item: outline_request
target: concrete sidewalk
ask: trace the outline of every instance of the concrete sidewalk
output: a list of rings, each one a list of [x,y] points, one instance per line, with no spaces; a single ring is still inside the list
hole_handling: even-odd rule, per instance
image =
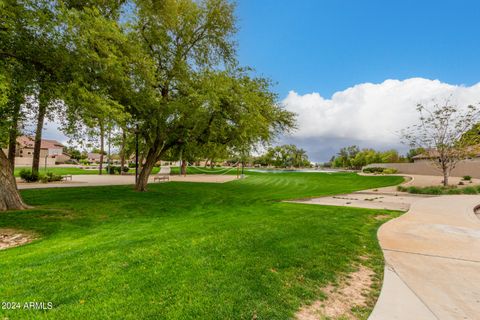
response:
[[[39,182],[37,183],[29,183],[21,182],[18,178],[17,183],[18,189],[56,188],[63,187],[79,187],[98,186],[121,185],[133,185],[135,182],[135,175],[72,175],[72,180],[58,182],[44,183]],[[170,181],[179,182],[192,182],[215,183],[222,183],[231,181],[237,179],[236,175],[223,175],[201,174],[191,174],[186,176],[174,175],[170,175]],[[154,175],[149,176],[149,183],[154,183]]]
[[[407,194],[396,190],[396,186],[392,186],[340,195],[293,201],[302,203],[408,211],[407,213],[386,223],[379,229],[378,238],[386,261],[382,291],[369,320],[406,320],[465,319],[475,320],[480,319],[480,220],[473,211],[480,203],[480,195],[431,196]],[[413,175],[403,185],[418,186],[440,185],[441,177]],[[456,177],[449,180],[457,185],[461,178]],[[479,185],[479,180],[475,179],[470,185]]]
[[[480,196],[455,195],[423,199],[412,203],[408,213],[383,225],[377,234],[386,260],[384,281],[380,297],[369,319],[374,320],[407,319],[480,319],[480,221],[474,212],[475,207],[480,204]]]

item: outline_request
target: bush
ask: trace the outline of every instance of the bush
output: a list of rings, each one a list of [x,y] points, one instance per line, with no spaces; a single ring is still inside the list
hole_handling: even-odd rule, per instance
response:
[[[107,173],[112,175],[116,173],[116,167],[114,166],[108,166],[104,169],[108,172]]]
[[[62,180],[62,176],[61,175],[57,175],[51,172],[49,172],[44,175],[40,176],[40,180],[44,183],[56,181],[60,181]]]
[[[394,174],[398,172],[398,170],[394,168],[386,168],[383,170],[383,174]]]
[[[108,166],[105,168],[108,174],[121,174],[122,171],[122,167],[120,166]],[[129,168],[128,167],[124,167],[123,170],[123,172],[128,172],[129,170]]]
[[[384,169],[385,169],[387,168],[377,167],[366,167],[368,168],[364,168],[363,171],[365,173],[383,173]]]
[[[35,182],[39,180],[39,176],[38,173],[33,173],[31,170],[23,169],[19,172],[21,179],[26,182]]]
[[[372,167],[366,167],[368,168],[364,168],[363,171],[365,173],[384,174],[393,174],[398,172],[398,170],[394,168],[373,167]]]
[[[88,160],[84,159],[82,159],[78,161],[83,165],[90,165],[91,164]]]
[[[128,164],[128,167],[131,168],[135,168],[136,167],[135,162],[132,162]]]
[[[468,175],[464,176],[463,175],[463,180],[467,181],[471,181],[472,179],[472,177]]]
[[[422,194],[439,195],[443,195],[447,194],[447,195],[470,194],[480,194],[480,186],[474,187],[458,188],[455,186],[451,186],[445,187],[441,186],[419,187],[410,186],[412,187],[397,186],[397,190],[401,192],[408,192],[414,194]]]
[[[472,187],[466,187],[462,189],[464,194],[478,194],[478,190],[476,188]]]
[[[128,173],[130,169],[128,166],[124,166],[122,169],[124,173]]]

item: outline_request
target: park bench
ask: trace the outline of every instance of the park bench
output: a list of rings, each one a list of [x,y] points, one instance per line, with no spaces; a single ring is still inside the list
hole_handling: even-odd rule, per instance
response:
[[[170,167],[164,166],[166,167],[161,167],[159,172],[154,176],[154,182],[160,181],[158,182],[165,181],[169,181],[169,180],[171,169]]]
[[[70,180],[71,182],[72,178],[72,175],[62,175],[62,180],[65,181]]]

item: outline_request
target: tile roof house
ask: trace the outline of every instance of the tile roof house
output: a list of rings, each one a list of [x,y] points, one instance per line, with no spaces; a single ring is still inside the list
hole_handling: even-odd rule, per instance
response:
[[[25,136],[19,136],[17,139],[17,156],[29,156],[29,155],[33,156],[33,151],[35,142],[33,137]],[[65,146],[56,140],[42,139],[41,142],[41,150],[43,151],[44,155],[53,156],[59,155],[63,154],[63,150]]]
[[[45,139],[41,139],[40,159],[46,159],[44,158],[52,159],[48,161],[49,163],[62,162],[70,158],[68,154],[64,153],[65,146],[61,143],[55,140]],[[21,165],[29,165],[31,162],[31,158],[33,158],[34,148],[35,141],[33,137],[27,136],[20,136],[16,140],[17,144],[15,156],[16,160],[15,159],[16,164]],[[7,153],[8,149],[4,151]]]
[[[101,158],[101,154],[99,153],[88,153],[87,157],[88,161],[95,163],[99,163]],[[106,156],[104,156],[104,159],[106,159]]]
[[[413,157],[412,158],[414,162],[429,160],[435,159],[439,157],[439,152],[435,149],[427,149],[424,153],[417,155]],[[480,159],[480,145],[476,145],[469,147],[471,151],[470,159]]]

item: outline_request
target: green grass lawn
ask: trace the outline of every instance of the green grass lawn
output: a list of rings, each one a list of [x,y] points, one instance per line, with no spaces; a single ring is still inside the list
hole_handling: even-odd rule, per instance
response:
[[[252,174],[245,179],[223,184],[213,184],[172,182],[151,185],[147,193],[135,193],[130,186],[42,189],[22,191],[23,198],[35,209],[0,214],[0,226],[35,231],[41,238],[28,245],[0,251],[0,301],[20,302],[37,301],[53,302],[54,308],[48,311],[30,310],[0,310],[0,318],[21,319],[250,319],[256,315],[258,319],[289,319],[302,304],[322,297],[320,288],[355,269],[355,264],[365,263],[377,272],[377,287],[382,275],[383,261],[376,237],[376,232],[381,222],[374,217],[382,213],[397,216],[398,212],[286,203],[279,200],[336,194],[401,183],[401,176],[367,177],[349,173],[328,174],[286,173],[282,174]],[[365,318],[369,311],[367,307],[357,312]],[[369,256],[365,262],[359,256]]]
[[[42,175],[43,174],[47,172],[51,172],[57,175],[75,175],[94,174],[98,174],[98,170],[87,170],[75,167],[47,167],[47,169],[40,167],[39,171]],[[16,167],[14,171],[14,175],[17,177],[21,176],[19,174],[21,170],[25,169],[27,170],[31,170],[31,167]]]
[[[49,167],[46,169],[41,167],[39,171],[41,173],[51,172],[57,175],[77,175],[94,174],[98,174],[98,169],[94,170],[88,169],[88,170],[75,167]],[[238,170],[234,169],[230,170],[226,170],[223,168],[212,168],[214,169],[199,167],[187,167],[187,174],[236,174]],[[16,167],[14,171],[15,176],[18,177],[21,170],[24,169],[31,170],[31,167]],[[172,167],[171,174],[179,174],[179,167]],[[159,172],[159,167],[154,167],[151,174],[155,174]],[[134,173],[136,169],[130,169],[129,173]],[[103,171],[106,173],[106,170]]]

